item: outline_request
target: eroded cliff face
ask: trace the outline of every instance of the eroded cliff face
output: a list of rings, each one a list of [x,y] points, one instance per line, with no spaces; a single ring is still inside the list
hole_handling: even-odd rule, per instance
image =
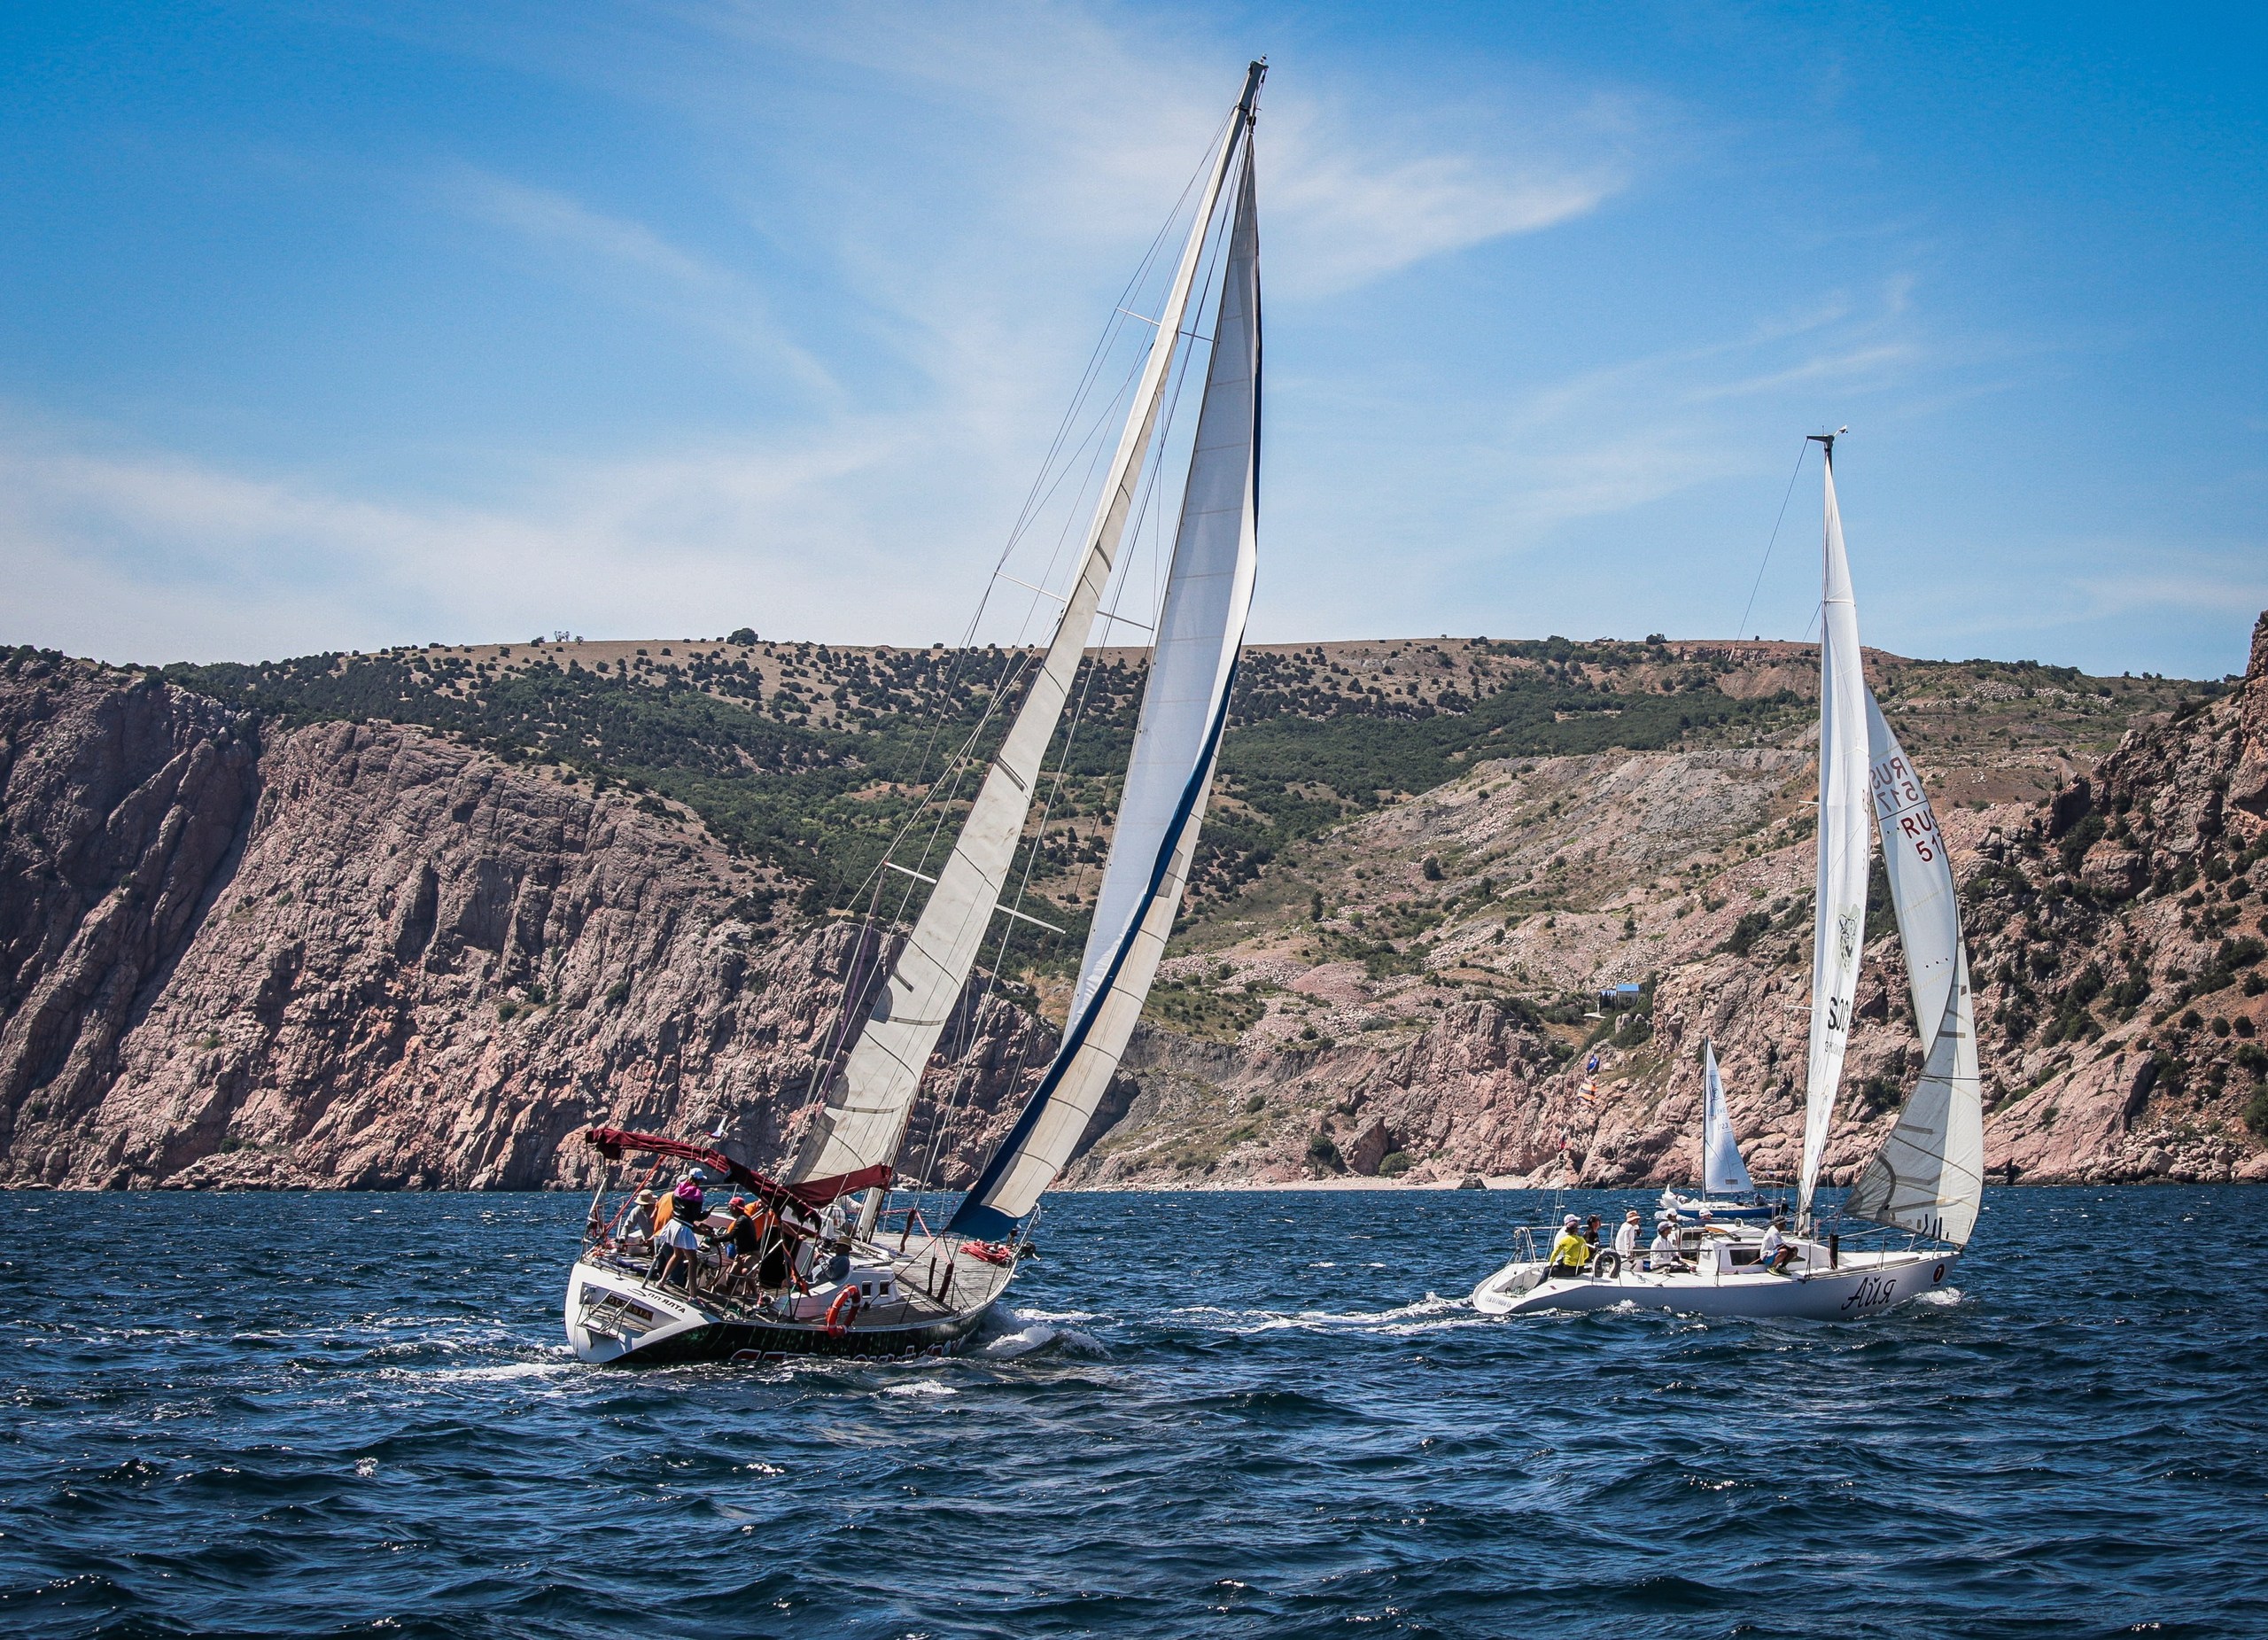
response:
[[[843,1009],[880,967],[871,935],[773,912],[795,897],[675,807],[509,762],[438,732],[377,721],[258,731],[249,715],[138,674],[19,654],[0,666],[0,1174],[10,1185],[475,1187],[587,1186],[595,1159],[573,1136],[594,1122],[707,1134],[761,1165],[792,1150]],[[1682,1183],[1696,1168],[1699,1045],[1713,1040],[1753,1170],[1791,1176],[1799,1143],[1809,940],[1811,756],[1801,743],[1481,761],[1455,781],[1354,820],[1269,872],[1192,929],[1067,1184],[1225,1185],[1348,1176]],[[2261,925],[2268,803],[2268,622],[2243,686],[2179,718],[2146,720],[2096,766],[2030,747],[2021,768],[1984,750],[1930,771],[1962,890],[1979,997],[1992,1166],[2027,1180],[2268,1178]],[[907,1164],[951,1186],[981,1166],[1052,1050],[1051,1029],[1021,1008],[971,996],[913,1121]],[[1827,1178],[1845,1182],[1867,1161],[1919,1066],[1894,932],[1883,916],[1871,935]],[[1644,1022],[1602,1033],[1565,1001],[1602,983],[1651,977]],[[1965,719],[1961,697],[1884,691],[1900,733]]]
[[[745,920],[758,881],[688,819],[517,769],[436,734],[388,724],[325,724],[274,735],[256,751],[241,719],[183,692],[68,664],[4,680],[8,1024],[0,1048],[8,1124],[0,1178],[58,1185],[237,1185],[523,1188],[588,1182],[595,1158],[572,1138],[596,1120],[688,1134],[723,1126],[737,1154],[773,1162],[793,1145],[848,982],[872,979],[873,943],[844,923],[791,934]],[[957,1183],[1052,1042],[1044,1025],[995,1000],[963,1021],[967,1053],[936,1077],[957,1090],[940,1172]]]
[[[1219,918],[1214,949],[1166,964],[1166,979],[1247,1004],[1234,1042],[1202,1047],[1150,1034],[1130,1064],[1141,1091],[1071,1177],[1081,1183],[1223,1185],[1388,1172],[1418,1183],[1461,1177],[1598,1185],[1688,1183],[1697,1172],[1700,1045],[1713,1040],[1744,1152],[1759,1178],[1792,1178],[1800,1157],[1814,847],[1805,801],[1815,775],[1799,748],[1738,752],[1611,754],[1500,763],[1358,823],[1293,865],[1324,914],[1304,927],[1256,898]],[[2268,1179],[2268,976],[2263,970],[2268,818],[2268,617],[2263,617],[2242,685],[2182,716],[2144,722],[2091,773],[2067,764],[2064,786],[2043,802],[1983,765],[1931,775],[1936,810],[1953,849],[1977,991],[1990,1163],[1996,1178],[2044,1182]],[[1824,1177],[1846,1184],[1871,1156],[1921,1067],[1894,925],[1875,916]],[[1599,1036],[1609,1022],[1538,1017],[1532,998],[1652,975],[1644,1022]],[[1381,935],[1361,960],[1332,957]]]

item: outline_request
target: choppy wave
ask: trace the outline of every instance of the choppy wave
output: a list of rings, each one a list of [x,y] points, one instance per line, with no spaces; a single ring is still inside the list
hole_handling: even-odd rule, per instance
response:
[[[2206,1283],[2168,1280],[2131,1255],[2171,1225],[2205,1247],[2249,1247],[2255,1193],[2174,1189],[1997,1192],[1955,1289],[1862,1324],[1712,1320],[1643,1311],[1485,1318],[1461,1296],[1499,1263],[1507,1226],[1536,1205],[1509,1193],[1067,1196],[1050,1204],[1045,1264],[1026,1271],[960,1356],[905,1364],[811,1357],[749,1368],[589,1369],[564,1351],[556,1305],[582,1203],[559,1196],[0,1198],[15,1234],[0,1239],[0,1632],[13,1636],[394,1634],[423,1636],[1262,1636],[1375,1633],[1456,1636],[2013,1636],[2261,1634],[2268,1581],[2249,1524],[2268,1486],[2258,1329],[2268,1273],[2240,1257]]]

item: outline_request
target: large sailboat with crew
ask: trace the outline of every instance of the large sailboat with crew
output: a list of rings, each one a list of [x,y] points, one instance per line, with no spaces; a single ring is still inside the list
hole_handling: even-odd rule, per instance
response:
[[[1643,1256],[1584,1248],[1581,1238],[1557,1237],[1539,1255],[1534,1231],[1522,1231],[1519,1255],[1475,1288],[1474,1307],[1488,1314],[1634,1305],[1706,1314],[1847,1319],[1876,1315],[1946,1283],[1968,1244],[1982,1205],[1982,1100],[1971,988],[1949,854],[1917,774],[1863,680],[1855,605],[1834,484],[1834,434],[1819,434],[1824,462],[1818,849],[1804,1145],[1792,1234],[1748,1226],[1673,1224]],[[1817,1214],[1816,1195],[1850,1030],[1862,955],[1872,840],[1879,834],[1924,1063],[1896,1122],[1833,1216]]]
[[[594,1364],[761,1359],[796,1354],[890,1356],[951,1349],[972,1335],[1027,1255],[1040,1197],[1068,1162],[1117,1069],[1181,905],[1225,724],[1257,564],[1261,339],[1254,131],[1264,62],[1255,62],[1200,176],[1192,221],[1141,359],[1130,404],[1064,590],[1041,595],[1062,605],[1045,647],[1021,657],[1021,704],[990,760],[968,759],[984,772],[947,856],[930,871],[889,858],[878,867],[928,890],[910,931],[872,921],[863,936],[888,963],[845,983],[840,1052],[823,1079],[823,1100],[786,1168],[766,1173],[732,1158],[716,1134],[705,1143],[601,1125],[585,1136],[609,1162],[565,1292],[564,1326],[576,1354]],[[1121,619],[1103,609],[1139,496],[1153,492],[1177,385],[1200,341],[1210,343],[1169,562],[1154,610],[1146,680],[1113,834],[1060,1046],[957,1209],[933,1228],[918,1199],[927,1171],[903,1164],[912,1115],[945,1025],[960,1010],[996,918],[1032,921],[1012,891],[1046,755],[1064,725],[1078,671],[1099,620]],[[656,1186],[607,1201],[614,1161],[655,1157]],[[893,1186],[915,1187],[893,1209]]]

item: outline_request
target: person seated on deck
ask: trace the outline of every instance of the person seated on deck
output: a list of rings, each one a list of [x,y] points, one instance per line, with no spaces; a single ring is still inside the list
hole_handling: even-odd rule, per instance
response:
[[[850,1269],[851,1258],[848,1240],[834,1240],[827,1243],[827,1255],[814,1272],[815,1281],[840,1282],[846,1279]]]
[[[1658,1222],[1655,1236],[1649,1248],[1648,1269],[1657,1272],[1669,1271],[1679,1267],[1682,1263],[1677,1222],[1673,1218],[1666,1217]]]
[[[1561,1230],[1552,1244],[1545,1274],[1546,1279],[1562,1279],[1578,1278],[1583,1274],[1591,1255],[1590,1245],[1581,1234],[1580,1217],[1570,1213],[1565,1217]]]
[[[1642,1217],[1635,1209],[1627,1211],[1625,1220],[1616,1230],[1613,1240],[1613,1247],[1626,1269],[1635,1267]]]
[[[1798,1248],[1787,1243],[1783,1234],[1785,1225],[1785,1218],[1775,1217],[1765,1232],[1759,1248],[1759,1267],[1773,1273],[1781,1273],[1798,1255]]]

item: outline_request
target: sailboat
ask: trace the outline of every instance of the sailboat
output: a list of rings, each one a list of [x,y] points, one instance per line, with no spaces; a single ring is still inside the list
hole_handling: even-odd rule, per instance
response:
[[[845,995],[865,1015],[791,1163],[775,1178],[733,1160],[718,1146],[600,1126],[585,1135],[609,1160],[637,1154],[690,1162],[744,1194],[764,1225],[754,1272],[724,1273],[702,1253],[666,1265],[624,1232],[625,1211],[605,1212],[603,1181],[565,1292],[565,1328],[577,1356],[599,1364],[762,1359],[795,1354],[892,1356],[951,1350],[972,1336],[1026,1258],[1040,1197],[1067,1163],[1118,1067],[1180,906],[1219,750],[1256,571],[1262,324],[1253,136],[1265,61],[1254,63],[1215,150],[1184,243],[1069,583],[1052,636],[944,865],[933,875],[889,860],[886,868],[931,882],[926,904],[870,998]],[[917,1095],[944,1027],[962,1000],[995,915],[1021,916],[1006,898],[1047,750],[1061,725],[1168,404],[1176,356],[1203,310],[1200,268],[1219,268],[1209,359],[1119,813],[1059,1050],[965,1197],[940,1228],[910,1203],[893,1227],[883,1221]]]
[[[1674,1187],[1665,1187],[1659,1204],[1662,1212],[1720,1221],[1767,1220],[1780,1209],[1759,1194],[1738,1148],[1712,1041],[1704,1041],[1704,1084],[1701,1130],[1701,1186],[1698,1194],[1682,1193]]]
[[[1555,1276],[1536,1250],[1536,1231],[1519,1231],[1518,1255],[1476,1287],[1472,1302],[1486,1314],[1634,1305],[1704,1314],[1851,1319],[1877,1315],[1947,1282],[1972,1235],[1984,1193],[1981,1087],[1969,971],[1948,851],[1916,773],[1863,680],[1855,607],[1834,483],[1833,434],[1819,434],[1824,458],[1821,760],[1813,983],[1804,1145],[1794,1230],[1778,1270],[1768,1266],[1759,1234],[1747,1227],[1685,1228],[1674,1255],[1624,1261],[1602,1252],[1577,1276]],[[1822,1223],[1814,1210],[1860,976],[1872,841],[1878,834],[1907,971],[1915,1030],[1925,1048],[1922,1070],[1892,1127],[1833,1216]]]

